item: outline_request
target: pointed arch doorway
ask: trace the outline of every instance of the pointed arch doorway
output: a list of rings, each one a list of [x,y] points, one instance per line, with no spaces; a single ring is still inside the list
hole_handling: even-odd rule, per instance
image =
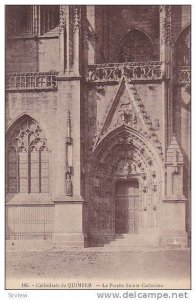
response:
[[[101,241],[107,237],[109,238],[119,234],[129,234],[127,235],[137,234],[141,236],[147,234],[151,235],[152,232],[158,232],[158,228],[160,223],[161,191],[162,193],[160,182],[162,182],[161,176],[162,176],[160,163],[156,153],[150,143],[147,142],[142,135],[129,127],[123,125],[106,136],[99,144],[92,155],[92,159],[90,164],[87,185],[88,189],[89,209],[89,239],[95,241]]]
[[[139,232],[139,223],[141,206],[141,202],[139,190],[139,183],[137,179],[130,179],[132,180],[117,181],[115,187],[115,232],[116,234],[137,233]]]

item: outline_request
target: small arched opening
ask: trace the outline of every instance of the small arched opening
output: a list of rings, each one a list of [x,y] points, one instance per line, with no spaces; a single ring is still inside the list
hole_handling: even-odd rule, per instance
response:
[[[155,56],[154,55],[154,49],[152,41],[148,35],[142,31],[138,29],[134,29],[126,34],[123,39],[122,39],[118,48],[117,51],[118,62],[140,62],[153,61]]]

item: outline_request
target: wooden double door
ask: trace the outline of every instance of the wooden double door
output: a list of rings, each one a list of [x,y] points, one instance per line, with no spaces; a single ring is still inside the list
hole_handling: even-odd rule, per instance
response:
[[[131,180],[129,181],[121,181],[117,182],[116,186],[115,195],[115,231],[117,234],[132,233],[137,233],[139,229],[139,203],[140,199],[139,190],[139,184],[137,180]]]

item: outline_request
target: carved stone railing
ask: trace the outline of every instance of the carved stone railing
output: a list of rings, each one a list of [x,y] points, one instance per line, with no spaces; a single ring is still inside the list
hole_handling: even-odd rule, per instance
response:
[[[181,66],[176,69],[175,74],[176,83],[182,85],[190,84],[191,82],[191,70],[189,66]]]
[[[16,91],[41,90],[56,90],[57,88],[57,72],[46,72],[32,73],[28,72],[30,73],[7,73],[6,76],[6,90],[9,91]]]
[[[91,82],[103,83],[104,82],[117,82],[121,79],[123,75],[129,80],[134,81],[145,81],[158,80],[162,79],[162,63],[160,62],[141,62],[137,63],[133,62],[129,62],[125,63],[113,63],[94,65],[89,65],[88,68],[88,81]]]

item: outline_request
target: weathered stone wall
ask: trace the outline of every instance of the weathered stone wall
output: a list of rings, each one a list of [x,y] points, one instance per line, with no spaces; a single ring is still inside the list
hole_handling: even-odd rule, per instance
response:
[[[59,70],[59,43],[58,36],[54,38],[46,38],[30,39],[32,38],[26,39],[9,39],[6,44],[6,72],[44,72],[54,70]]]
[[[50,38],[40,39],[39,44],[39,72],[54,71],[54,70],[57,71],[59,70],[59,41],[58,37],[54,37],[56,38]]]
[[[58,134],[57,131],[56,115],[57,109],[57,92],[26,92],[18,93],[7,93],[6,100],[6,128],[10,127],[19,117],[25,114],[29,115],[37,121],[47,140],[48,146],[51,151],[50,156],[50,168],[51,172],[50,177],[50,192],[51,194],[55,193],[54,187],[56,178],[55,171],[56,170],[55,161],[58,154],[56,149],[57,139]]]
[[[38,70],[38,41],[35,41],[31,39],[8,39],[6,45],[6,72],[37,72]]]

